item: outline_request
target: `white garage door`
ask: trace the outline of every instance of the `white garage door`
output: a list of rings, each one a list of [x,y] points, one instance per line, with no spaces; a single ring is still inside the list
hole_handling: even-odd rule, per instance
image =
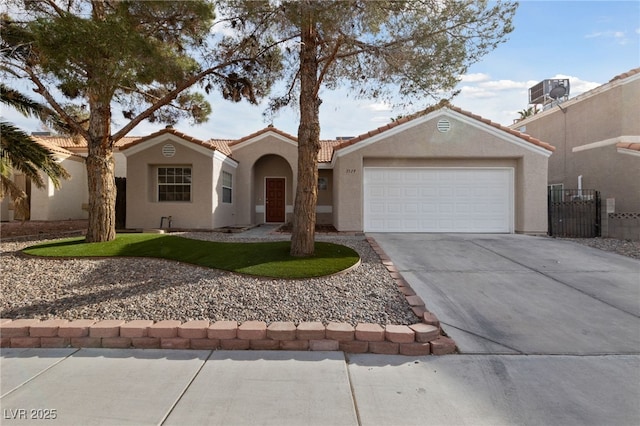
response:
[[[382,168],[372,167],[364,169],[364,231],[369,232],[449,232],[472,233],[508,233],[512,231],[513,215],[513,169],[507,168]]]

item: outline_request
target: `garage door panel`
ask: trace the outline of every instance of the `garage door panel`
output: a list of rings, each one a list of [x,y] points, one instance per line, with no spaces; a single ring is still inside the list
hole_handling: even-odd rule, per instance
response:
[[[513,173],[511,169],[481,168],[452,168],[448,169],[428,168],[365,168],[364,179],[365,184],[364,230],[370,232],[511,232],[513,217]]]

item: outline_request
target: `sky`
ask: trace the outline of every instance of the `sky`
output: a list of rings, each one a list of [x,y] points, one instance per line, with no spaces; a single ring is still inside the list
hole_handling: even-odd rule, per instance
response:
[[[515,28],[506,41],[471,67],[465,75],[460,76],[459,95],[451,102],[456,106],[504,125],[510,125],[528,105],[528,88],[545,79],[566,78],[570,80],[570,98],[606,83],[614,77],[640,66],[640,1],[559,1],[525,0],[520,2],[514,21]],[[283,131],[296,136],[299,116],[294,109],[285,109],[271,122],[265,122],[262,114],[266,104],[254,106],[247,103],[231,103],[216,95],[208,96],[213,110],[208,122],[197,126],[184,121],[176,124],[175,129],[199,139],[238,139],[272,124]],[[394,116],[415,112],[428,106],[429,101],[415,106],[415,110],[395,110],[390,106],[374,100],[353,100],[346,91],[325,91],[320,94],[323,101],[320,111],[321,139],[359,135],[389,123]],[[29,132],[41,130],[39,122],[27,119],[8,109],[2,108],[2,119],[9,121]],[[129,135],[134,136],[146,135],[161,129],[165,125],[144,123],[136,127]],[[124,125],[124,119],[114,115],[115,129]]]

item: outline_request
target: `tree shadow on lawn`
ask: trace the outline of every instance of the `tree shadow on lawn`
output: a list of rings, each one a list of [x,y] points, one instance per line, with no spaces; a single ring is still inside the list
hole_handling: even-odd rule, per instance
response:
[[[165,282],[159,284],[146,280],[133,284],[129,284],[121,282],[105,282],[105,277],[109,277],[113,272],[112,265],[106,264],[97,268],[82,278],[85,283],[77,282],[66,283],[57,288],[55,292],[72,292],[76,289],[84,292],[88,286],[92,288],[89,293],[66,295],[50,300],[42,300],[26,305],[5,310],[0,314],[4,318],[20,319],[18,318],[51,317],[69,319],[86,318],[81,315],[70,315],[68,314],[95,305],[99,305],[107,301],[123,300],[164,290],[191,285],[188,281],[177,282],[173,281],[169,283]],[[96,317],[100,314],[115,318],[107,312],[103,312],[99,309],[89,309],[88,318]],[[97,286],[109,287],[102,290],[94,291]]]
[[[82,239],[59,241],[25,249],[24,253],[43,256],[72,257],[109,257],[113,256],[158,258],[178,261],[194,265],[262,277],[289,279],[320,277],[339,272],[358,264],[360,257],[356,251],[348,247],[328,242],[316,242],[316,255],[306,258],[290,257],[290,241],[250,242],[216,242],[199,240],[167,235],[160,236],[147,236],[143,239],[129,236],[120,236],[111,242],[86,245]]]

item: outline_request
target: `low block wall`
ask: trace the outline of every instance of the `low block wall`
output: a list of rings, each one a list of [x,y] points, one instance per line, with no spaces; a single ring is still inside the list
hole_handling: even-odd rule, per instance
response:
[[[398,354],[416,356],[433,354],[439,355],[455,352],[455,342],[442,335],[437,318],[427,311],[423,315],[423,322],[411,325],[388,325],[384,327],[378,324],[362,323],[356,326],[346,323],[330,323],[326,326],[319,322],[307,322],[296,325],[291,322],[275,322],[268,325],[262,321],[247,321],[243,323],[232,321],[219,321],[212,323],[202,320],[183,322],[170,320],[156,322],[143,320],[126,321],[114,320],[95,321],[91,320],[76,320],[72,321],[56,319],[41,321],[37,319],[0,320],[0,346],[16,348],[56,348],[65,347],[88,348],[133,348],[148,349],[153,348],[170,349],[281,350],[342,351],[352,353]]]
[[[606,226],[603,226],[603,237],[619,239],[623,240],[640,241],[640,213],[608,213],[606,219]]]

